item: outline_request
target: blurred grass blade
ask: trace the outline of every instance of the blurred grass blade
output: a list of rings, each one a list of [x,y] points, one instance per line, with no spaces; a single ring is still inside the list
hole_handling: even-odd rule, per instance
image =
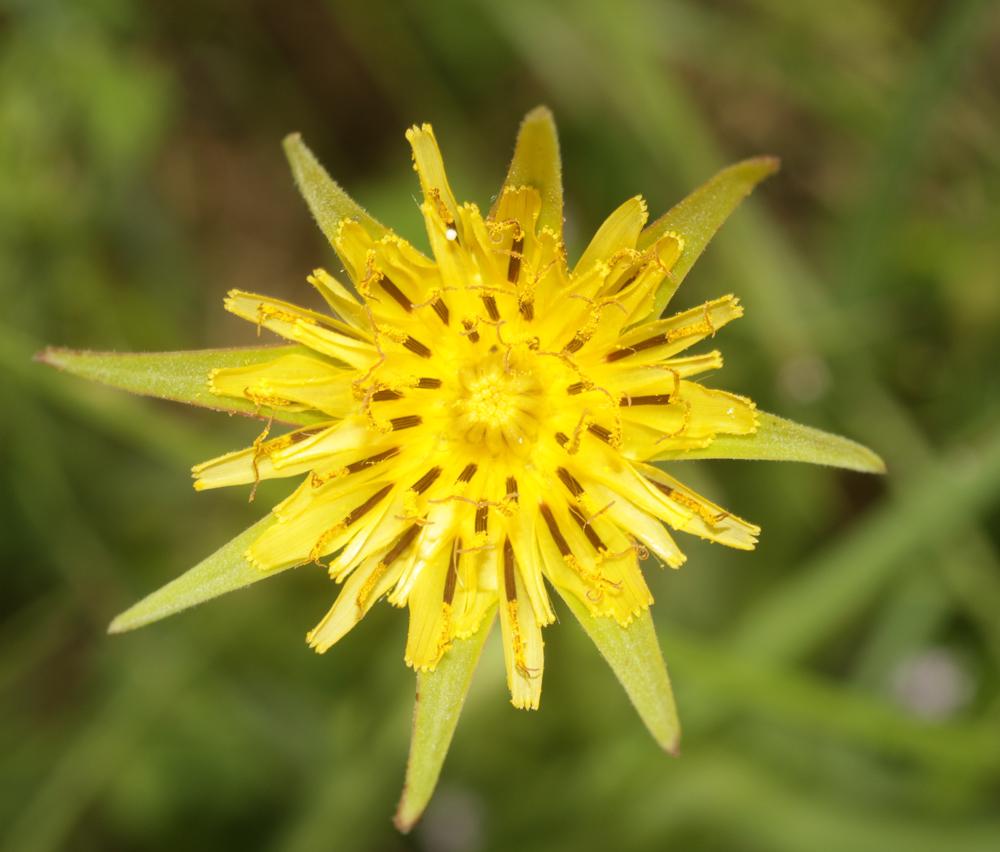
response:
[[[373,238],[377,239],[388,233],[388,229],[369,214],[348,195],[330,176],[303,141],[300,134],[295,133],[286,137],[282,143],[297,186],[321,230],[333,245],[340,223],[346,219],[357,220]]]
[[[883,460],[868,448],[851,440],[763,412],[759,412],[758,430],[752,435],[720,435],[706,448],[686,450],[668,450],[657,455],[654,460],[725,459],[792,461],[823,465],[870,473],[884,473],[886,469]]]
[[[114,619],[109,627],[109,633],[121,633],[144,626],[216,597],[274,576],[287,569],[263,571],[249,564],[245,558],[246,549],[274,522],[274,516],[269,514],[204,560],[179,577],[144,598]]]
[[[541,206],[538,223],[539,228],[548,227],[561,236],[563,229],[563,200],[561,162],[556,124],[549,108],[539,106],[525,116],[518,133],[514,154],[501,190],[508,187],[531,186],[538,190],[541,198]]]
[[[223,412],[240,414],[265,419],[273,416],[276,421],[300,425],[309,425],[322,419],[317,413],[293,412],[256,405],[248,400],[218,396],[209,391],[209,376],[214,369],[244,367],[307,350],[297,346],[274,346],[270,347],[220,349],[154,353],[127,353],[83,351],[49,347],[35,357],[38,361],[83,378],[129,392],[179,402]]]
[[[649,609],[644,610],[627,628],[623,628],[612,618],[592,616],[583,603],[567,593],[563,598],[612,669],[653,737],[669,753],[676,756],[679,752],[680,727],[669,677],[662,655]]]
[[[417,672],[417,693],[413,719],[412,737],[404,787],[394,820],[399,831],[408,832],[419,819],[432,795],[455,730],[469,687],[485,641],[491,631],[494,617],[492,613],[485,620],[479,631],[472,637],[455,641],[433,672]]]
[[[657,295],[651,317],[660,315],[687,274],[714,235],[742,200],[763,180],[778,170],[780,163],[776,157],[756,157],[725,168],[644,229],[639,238],[637,247],[641,250],[648,248],[669,231],[675,233],[684,239],[684,250]]]
[[[732,642],[743,653],[773,660],[803,659],[833,637],[848,630],[852,621],[869,608],[900,570],[912,568],[912,559],[919,559],[937,547],[944,546],[968,528],[1000,495],[1000,429],[995,428],[980,441],[959,446],[939,462],[927,467],[901,491],[818,556],[813,562],[800,568],[779,588],[753,606],[733,633]]]

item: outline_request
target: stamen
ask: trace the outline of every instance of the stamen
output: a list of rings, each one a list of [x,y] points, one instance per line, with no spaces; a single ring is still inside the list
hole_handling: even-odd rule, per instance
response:
[[[353,510],[343,519],[343,526],[348,527],[352,525],[369,512],[392,490],[393,485],[389,484],[382,488]]]
[[[385,291],[389,295],[409,314],[413,307],[411,302],[388,276],[382,274],[379,280],[379,284]]]
[[[667,405],[671,404],[672,395],[667,392],[662,394],[655,394],[631,396],[626,395],[621,398],[619,403],[621,407],[628,407],[638,405]]]
[[[403,342],[403,344],[407,349],[424,358],[430,358],[432,354],[431,350],[425,345],[411,336],[407,336]]]
[[[375,465],[381,462],[397,456],[400,452],[400,447],[394,447],[382,452],[351,463],[345,467],[347,474],[351,474]]]
[[[288,442],[288,446],[296,444],[306,439],[322,432],[329,427],[325,426],[309,427],[300,429],[283,436]]]
[[[459,476],[456,482],[469,482],[475,474],[478,469],[478,465],[475,463],[468,463]]]
[[[422,389],[437,389],[441,387],[443,383],[441,379],[430,377],[420,377],[415,387]]]
[[[581,382],[577,382],[568,386],[566,390],[567,394],[571,395],[575,395],[579,394],[584,391],[586,387],[585,383]]]
[[[659,346],[668,342],[668,334],[665,333],[656,335],[626,347],[608,353],[605,357],[606,362],[614,362],[641,351]]]
[[[386,401],[401,399],[404,395],[398,391],[390,389],[381,389],[373,393],[371,397],[372,401]]]
[[[534,303],[532,299],[519,300],[519,310],[524,319],[530,322],[534,319]]]
[[[422,494],[435,482],[442,472],[441,466],[435,466],[430,469],[418,480],[410,488],[418,494]]]
[[[615,289],[615,294],[620,293],[623,291],[636,280],[643,268],[644,267],[640,267],[636,270]]]
[[[517,501],[518,497],[517,487],[518,488],[516,479],[512,476],[506,478],[506,497],[514,501]]]
[[[560,553],[564,557],[572,557],[572,551],[563,535],[553,514],[549,506],[544,503],[540,503],[539,510]]]
[[[467,320],[463,320],[462,323],[465,330],[465,333],[470,341],[473,343],[479,342],[480,336],[473,323]]]
[[[606,546],[601,538],[589,523],[587,519],[582,513],[577,506],[570,504],[569,509],[570,515],[579,526],[589,541],[598,553],[608,550]]]
[[[516,284],[520,273],[522,255],[524,242],[523,235],[519,234],[513,239],[507,273],[507,280],[512,284]]]
[[[445,325],[449,325],[450,314],[449,310],[445,302],[439,297],[433,301],[431,306]]]
[[[561,445],[559,446],[565,447],[569,442],[569,437],[565,433],[561,432],[556,432],[555,437],[556,441]]]
[[[458,572],[458,564],[460,556],[462,543],[460,539],[456,539],[453,545],[452,555],[447,570],[443,595],[443,601],[445,605],[450,606],[453,600],[456,589]]]
[[[613,433],[605,427],[593,423],[588,425],[587,429],[592,434],[609,445],[613,445]]]
[[[388,552],[382,561],[387,567],[398,558],[413,540],[421,528],[419,524],[414,523],[404,531],[402,535]]]
[[[582,331],[578,331],[572,340],[563,348],[563,352],[567,354],[572,354],[580,350],[586,343],[589,339],[590,335]]]
[[[356,600],[359,613],[363,612],[366,607],[369,598],[375,587],[384,575],[390,566],[403,552],[410,545],[420,528],[419,524],[412,524],[403,534],[382,560],[380,560],[375,569],[363,585],[357,596]]]
[[[576,478],[564,467],[557,468],[557,474],[567,488],[574,497],[578,497],[584,493],[584,488]]]
[[[513,548],[509,538],[505,538],[503,549],[503,563],[505,594],[508,602],[516,602],[517,598],[517,593],[515,576],[514,572],[515,568],[515,564]]]
[[[491,295],[482,295],[481,299],[486,309],[490,319],[495,322],[500,319],[500,313],[495,298]]]
[[[397,431],[414,427],[422,423],[422,417],[419,415],[408,415],[390,419],[391,430]]]
[[[647,481],[651,483],[669,499],[695,513],[710,525],[714,526],[720,523],[730,516],[728,512],[713,513],[705,506],[696,499],[666,484],[649,477],[645,477]]]
[[[475,532],[478,533],[486,534],[488,530],[488,506],[485,505],[481,505],[477,507],[475,515]]]

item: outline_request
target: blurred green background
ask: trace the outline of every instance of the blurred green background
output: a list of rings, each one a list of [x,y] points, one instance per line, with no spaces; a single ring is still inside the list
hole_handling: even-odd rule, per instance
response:
[[[0,850],[511,850],[1000,850],[1000,379],[1000,5],[962,0],[666,2],[479,0],[442,2],[2,0],[0,10],[0,506],[3,570],[0,633]],[[755,554],[732,553],[685,537],[689,563],[680,573],[651,572],[656,618],[686,728],[682,758],[659,753],[610,673],[570,618],[548,631],[543,709],[531,715],[509,707],[498,646],[488,645],[434,801],[412,836],[397,836],[389,821],[403,777],[414,680],[401,661],[406,618],[383,605],[328,656],[314,656],[302,641],[335,592],[320,570],[301,569],[132,635],[106,637],[108,619],[248,526],[283,489],[272,485],[249,507],[244,493],[192,493],[188,466],[253,439],[257,424],[103,391],[30,362],[43,344],[146,350],[251,344],[254,330],[222,311],[223,292],[234,286],[311,301],[305,274],[336,261],[295,193],[278,143],[286,132],[300,129],[330,170],[374,215],[423,243],[404,127],[433,121],[459,196],[487,204],[504,172],[521,114],[546,102],[560,121],[571,251],[620,200],[642,191],[655,216],[727,162],[762,152],[782,156],[783,167],[727,225],[677,297],[683,307],[735,291],[748,311],[718,342],[728,359],[718,384],[754,397],[763,408],[866,441],[889,461],[886,479],[783,464],[691,463],[674,472],[765,530]]]

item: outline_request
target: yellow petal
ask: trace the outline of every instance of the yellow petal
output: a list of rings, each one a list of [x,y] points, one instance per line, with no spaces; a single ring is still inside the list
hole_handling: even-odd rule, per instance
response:
[[[222,396],[240,397],[263,404],[277,405],[322,411],[331,417],[342,418],[353,412],[357,408],[350,383],[355,376],[351,373],[318,358],[296,353],[266,363],[237,368],[217,369],[211,374],[210,385],[213,392]]]
[[[648,216],[646,204],[639,195],[625,202],[604,221],[581,256],[574,270],[574,274],[578,275],[587,271],[597,262],[607,260],[623,250],[635,250],[636,241]]]
[[[495,561],[502,593],[499,607],[507,680],[513,705],[520,709],[537,709],[540,701],[544,660],[541,628],[526,593],[510,542],[506,540]]]
[[[527,186],[536,190],[540,200],[537,226],[551,230],[561,241],[563,228],[563,208],[561,164],[557,131],[551,111],[544,107],[537,107],[526,115],[519,130],[512,161],[498,197],[498,206],[509,188]],[[495,206],[490,218],[504,219]]]
[[[318,312],[310,311],[280,300],[232,289],[228,294],[224,304],[225,308],[236,315],[253,323],[259,328],[264,327],[287,339],[295,341],[356,368],[363,369],[371,365],[377,358],[377,353],[372,345],[363,339],[348,325]]]

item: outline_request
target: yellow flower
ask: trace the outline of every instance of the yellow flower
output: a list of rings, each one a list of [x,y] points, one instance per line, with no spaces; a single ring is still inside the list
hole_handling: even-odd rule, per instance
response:
[[[730,209],[777,164],[765,157],[735,166],[650,226],[644,200],[630,198],[609,216],[576,262],[570,264],[563,241],[561,176],[554,126],[547,110],[538,109],[523,123],[510,172],[488,214],[453,197],[431,126],[412,127],[407,133],[422,192],[430,258],[387,229],[342,194],[295,136],[285,142],[299,185],[351,279],[346,283],[319,269],[308,278],[331,310],[318,313],[271,297],[232,290],[226,309],[294,346],[201,355],[193,374],[208,387],[186,387],[177,356],[115,356],[49,351],[44,358],[68,369],[121,386],[267,418],[264,430],[251,446],[194,467],[196,489],[210,489],[293,476],[299,485],[267,518],[214,557],[118,618],[112,629],[127,629],[280,570],[309,563],[323,564],[341,588],[331,608],[307,638],[322,653],[342,638],[380,598],[410,611],[405,663],[424,674],[446,669],[427,689],[455,719],[483,638],[498,613],[511,699],[516,707],[537,708],[543,687],[543,628],[553,622],[552,590],[561,596],[601,648],[661,745],[674,750],[679,733],[669,685],[646,612],[653,600],[639,565],[647,556],[676,569],[686,560],[671,529],[739,549],[753,549],[759,529],[693,491],[653,462],[698,457],[790,458],[876,471],[878,458],[853,443],[760,413],[746,397],[707,387],[700,380],[723,365],[720,352],[697,347],[743,313],[731,294],[661,318],[677,286]],[[411,825],[429,796],[455,722],[423,722],[418,706],[409,779],[423,786],[401,805],[400,825]],[[154,358],[170,389],[143,384],[131,358]],[[294,426],[276,435],[278,422]]]
[[[653,601],[638,564],[647,552],[675,568],[685,559],[666,526],[740,549],[753,548],[758,529],[703,498],[648,462],[667,450],[706,447],[720,434],[751,434],[757,426],[752,402],[693,380],[723,364],[718,351],[692,355],[687,351],[743,313],[735,297],[726,296],[662,320],[649,315],[685,244],[672,232],[636,246],[648,216],[642,198],[631,198],[610,215],[575,266],[569,267],[559,229],[539,220],[543,198],[533,186],[506,185],[485,218],[475,205],[454,200],[432,130],[426,125],[407,131],[424,197],[421,207],[433,251],[432,261],[396,235],[374,233],[357,220],[342,220],[333,240],[359,296],[320,269],[309,278],[336,316],[320,314],[268,297],[232,290],[226,309],[309,350],[245,368],[216,370],[211,377],[211,392],[287,410],[320,412],[324,421],[265,441],[195,467],[197,489],[252,483],[274,477],[303,478],[295,492],[273,510],[278,520],[247,549],[248,561],[263,571],[329,558],[329,574],[344,586],[329,612],[308,637],[311,646],[324,652],[347,633],[380,597],[410,610],[405,662],[416,669],[432,671],[454,640],[476,634],[498,608],[510,694],[516,707],[537,708],[542,688],[543,628],[555,619],[546,584],[625,627]]]

